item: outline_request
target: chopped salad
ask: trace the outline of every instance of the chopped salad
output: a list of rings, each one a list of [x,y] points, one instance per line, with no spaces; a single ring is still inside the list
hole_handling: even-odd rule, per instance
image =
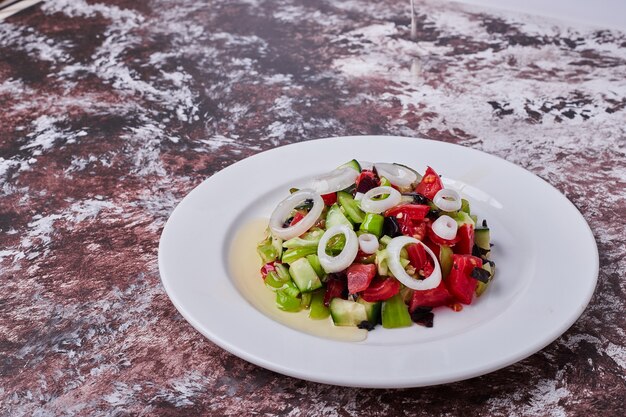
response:
[[[444,187],[439,175],[429,166],[423,175],[409,167],[394,163],[370,163],[353,160],[313,180],[307,189],[290,189],[290,195],[280,202],[271,215],[265,239],[256,247],[263,263],[261,274],[267,288],[275,293],[277,309],[293,312],[309,309],[309,318],[317,320],[331,316],[335,326],[355,326],[369,330],[380,324],[385,328],[410,327],[414,322],[427,327],[433,327],[433,308],[447,306],[457,311],[484,292],[494,276],[495,264],[490,258],[491,246],[489,229],[485,220],[478,226],[478,219],[470,210],[470,202],[462,198],[457,191]]]

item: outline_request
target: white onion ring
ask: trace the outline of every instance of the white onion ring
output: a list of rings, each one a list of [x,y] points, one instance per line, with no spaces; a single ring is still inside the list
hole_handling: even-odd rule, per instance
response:
[[[436,235],[445,240],[451,240],[455,238],[458,230],[458,225],[456,221],[449,216],[445,215],[441,215],[432,225],[432,230]]]
[[[325,272],[330,273],[339,272],[344,270],[352,264],[357,255],[359,247],[359,242],[356,233],[346,225],[341,224],[332,227],[326,230],[319,243],[317,253],[320,263]],[[328,255],[326,252],[326,247],[330,239],[339,234],[344,234],[346,241],[343,250],[339,255],[335,256]]]
[[[400,187],[407,187],[416,182],[417,180],[417,174],[409,169],[396,164],[386,163],[376,163],[375,166],[379,176],[383,176],[389,180],[391,184]]]
[[[303,189],[292,194],[279,203],[273,212],[270,218],[269,225],[271,231],[274,236],[281,239],[286,240],[299,236],[304,233],[316,223],[321,214],[324,207],[324,202],[320,195],[309,189]],[[292,226],[284,228],[283,223],[295,208],[305,202],[308,199],[313,200],[313,206],[306,216],[296,224]]]
[[[315,178],[311,182],[311,188],[315,191],[322,195],[331,193],[346,189],[355,183],[360,173],[353,169],[348,167],[338,168],[328,173]]]
[[[401,201],[401,194],[393,188],[389,186],[380,186],[372,189],[365,193],[360,204],[363,211],[371,213],[381,213],[388,209],[398,205]],[[378,196],[388,194],[387,198],[380,200],[373,200],[373,197]]]
[[[369,255],[375,253],[379,247],[379,243],[377,237],[372,234],[366,233],[358,236],[359,247],[362,252]]]
[[[440,283],[442,278],[441,269],[437,258],[430,248],[429,248],[420,241],[414,238],[406,236],[400,236],[392,239],[386,248],[388,253],[388,266],[394,277],[406,286],[412,289],[421,291],[436,288]],[[409,275],[402,266],[400,262],[400,253],[403,247],[413,243],[422,245],[428,254],[432,259],[434,263],[434,270],[430,276],[422,280],[415,279]]]
[[[450,212],[459,210],[462,206],[462,202],[459,193],[453,190],[449,189],[443,189],[438,191],[433,200],[433,202],[437,207],[443,211]]]
[[[354,200],[359,201],[361,201],[364,195],[364,193],[358,192],[356,192],[354,198]]]

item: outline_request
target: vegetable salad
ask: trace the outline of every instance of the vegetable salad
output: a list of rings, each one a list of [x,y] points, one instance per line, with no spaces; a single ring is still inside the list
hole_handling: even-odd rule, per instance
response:
[[[293,313],[307,308],[311,319],[325,319],[330,316],[336,326],[355,326],[371,330],[379,324],[386,328],[408,327],[415,323],[429,327],[433,325],[433,308],[447,306],[458,311],[486,290],[494,275],[496,265],[490,259],[490,232],[485,220],[478,227],[476,215],[471,213],[469,202],[452,189],[444,187],[439,175],[429,166],[422,175],[408,166],[392,163],[370,163],[353,160],[313,180],[306,189],[291,189],[289,196],[279,203],[271,216],[265,239],[258,244],[257,250],[263,262],[261,275],[268,289],[276,293],[276,308]]]

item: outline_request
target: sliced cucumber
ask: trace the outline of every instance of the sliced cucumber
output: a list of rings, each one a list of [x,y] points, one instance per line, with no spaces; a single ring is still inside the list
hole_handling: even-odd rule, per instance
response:
[[[382,303],[382,324],[384,328],[391,328],[408,327],[412,325],[412,321],[407,306],[399,294],[395,295]]]
[[[303,293],[301,297],[301,308],[304,309],[308,309],[310,306],[312,299],[312,294],[310,293]]]
[[[490,251],[490,232],[489,228],[475,229],[475,244],[480,248],[487,251]],[[487,253],[487,257],[490,255]]]
[[[320,279],[324,278],[326,276],[325,272],[322,267],[318,257],[316,254],[314,254],[306,256],[306,258],[309,262],[316,273]]]
[[[338,204],[333,204],[328,211],[326,218],[326,229],[329,229],[334,226],[339,225],[345,225],[351,228],[353,227],[353,225],[340,208]]]
[[[344,210],[346,214],[351,221],[355,223],[362,223],[365,217],[365,213],[361,210],[357,201],[355,201],[351,194],[343,191],[337,192],[337,198],[339,203]]]
[[[381,302],[366,302],[363,298],[359,297],[356,302],[364,306],[366,311],[367,319],[371,324],[377,324],[380,322]]]
[[[357,326],[362,322],[368,320],[365,305],[352,301],[344,300],[340,298],[333,298],[330,303],[330,313],[335,325],[340,326]]]
[[[359,163],[356,159],[354,159],[338,167],[337,169],[346,168],[350,168],[360,173],[362,169]]]
[[[475,292],[477,296],[481,296],[485,291],[491,282],[495,274],[495,263],[493,266],[489,263],[485,263],[483,266],[483,269],[487,270],[490,274],[488,282],[486,283],[479,281],[477,286]]]
[[[322,284],[317,274],[309,262],[306,258],[301,258],[290,264],[289,272],[298,289],[302,292],[309,292],[319,288],[323,285]]]
[[[452,268],[453,264],[453,252],[450,247],[445,245],[441,245],[440,248],[439,259],[441,267],[442,273],[442,278],[445,279],[447,278]]]
[[[404,168],[408,170],[413,172],[416,176],[416,180],[412,183],[415,184],[420,183],[422,179],[422,175],[418,172],[412,168],[402,164],[396,163],[393,164]]]
[[[450,217],[451,217],[457,222],[458,226],[459,227],[460,227],[466,224],[471,224],[469,225],[475,226],[475,222],[473,218],[467,213],[463,211],[459,211],[455,213],[449,213]]]

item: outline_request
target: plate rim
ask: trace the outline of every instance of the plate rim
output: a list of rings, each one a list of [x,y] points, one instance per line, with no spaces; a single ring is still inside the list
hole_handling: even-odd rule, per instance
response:
[[[419,137],[392,136],[386,135],[359,135],[322,138],[287,144],[263,151],[229,165],[206,178],[183,197],[171,213],[161,233],[158,250],[158,264],[161,282],[169,299],[187,322],[199,332],[221,348],[249,362],[267,369],[289,376],[315,382],[350,387],[373,388],[403,388],[439,385],[474,378],[504,368],[522,360],[538,352],[553,342],[564,333],[578,320],[589,304],[597,286],[599,267],[599,256],[596,239],[591,228],[578,208],[562,193],[544,179],[522,167],[495,155],[476,149],[456,144]],[[590,284],[583,301],[575,312],[569,315],[569,319],[554,327],[550,334],[526,346],[522,353],[511,354],[504,360],[494,362],[489,366],[459,376],[454,373],[438,378],[434,378],[427,382],[419,382],[411,378],[393,378],[397,381],[385,382],[359,383],[350,378],[330,378],[313,375],[269,361],[228,342],[207,330],[185,307],[175,294],[172,284],[166,279],[163,251],[168,227],[183,203],[192,193],[197,193],[199,189],[217,175],[221,176],[230,169],[250,159],[259,158],[278,149],[296,148],[306,144],[344,140],[357,140],[366,138],[381,140],[394,139],[431,142],[440,145],[461,148],[465,151],[478,153],[485,157],[492,158],[506,164],[523,173],[541,181],[543,185],[560,196],[577,215],[579,226],[584,225],[593,250],[592,257],[594,262]]]

